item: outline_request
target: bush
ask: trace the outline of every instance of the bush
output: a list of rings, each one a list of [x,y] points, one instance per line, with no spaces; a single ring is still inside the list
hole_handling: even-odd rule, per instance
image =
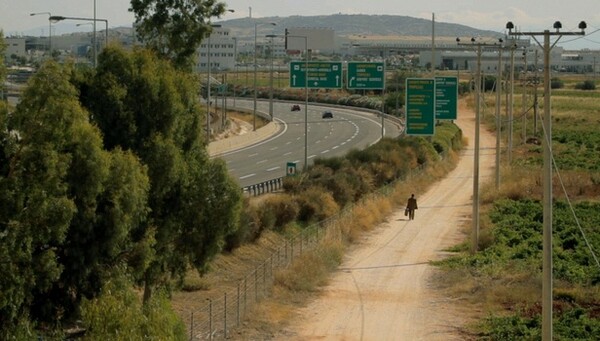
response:
[[[295,197],[299,205],[300,209],[298,217],[299,220],[305,222],[322,221],[334,215],[339,211],[339,207],[331,194],[324,189],[319,187],[312,187]]]
[[[551,79],[551,84],[550,82],[551,89],[559,89],[564,87],[564,82],[560,79],[555,77]]]
[[[118,278],[112,282],[110,282],[103,289],[99,297],[89,300],[84,299],[81,306],[82,312],[82,321],[86,330],[85,339],[90,340],[146,340],[150,335],[152,339],[163,340],[186,340],[185,326],[172,309],[168,299],[164,293],[153,295],[152,299],[143,306],[139,297],[132,289],[130,281]]]
[[[575,89],[582,90],[595,90],[596,88],[595,82],[591,80],[587,80],[581,83],[577,83],[575,86]]]
[[[292,196],[288,194],[283,194],[267,198],[262,205],[261,211],[268,211],[273,213],[274,222],[272,228],[276,230],[280,230],[287,224],[295,220],[297,217],[300,210],[298,203],[294,200]]]

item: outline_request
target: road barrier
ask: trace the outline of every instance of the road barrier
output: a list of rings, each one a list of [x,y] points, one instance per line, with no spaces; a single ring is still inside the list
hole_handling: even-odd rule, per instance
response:
[[[243,193],[252,196],[258,196],[264,194],[273,192],[282,189],[283,185],[283,181],[284,177],[280,177],[272,179],[260,183],[243,187],[242,190]]]

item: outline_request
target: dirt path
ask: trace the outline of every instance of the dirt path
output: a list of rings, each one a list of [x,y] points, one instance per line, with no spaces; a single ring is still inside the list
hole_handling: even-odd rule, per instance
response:
[[[463,153],[456,169],[425,193],[415,193],[419,207],[413,221],[408,221],[402,211],[395,212],[385,225],[377,229],[365,239],[362,245],[348,255],[340,269],[318,298],[300,311],[298,321],[290,321],[290,328],[281,332],[277,339],[296,340],[462,340],[457,331],[467,319],[459,306],[449,298],[443,296],[430,285],[436,269],[427,263],[445,256],[445,249],[465,239],[460,226],[469,223],[472,211],[474,123],[474,113],[462,107],[457,122],[469,140],[469,145]],[[495,136],[481,128],[480,180],[487,181],[492,176],[495,158]]]

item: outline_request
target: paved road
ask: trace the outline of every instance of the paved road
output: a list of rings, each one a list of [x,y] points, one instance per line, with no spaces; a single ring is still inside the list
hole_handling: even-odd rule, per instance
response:
[[[258,142],[256,138],[249,137],[249,144],[233,151],[223,152],[217,155],[225,160],[231,173],[243,187],[286,175],[286,162],[295,162],[299,171],[304,167],[305,149],[305,135],[304,104],[300,104],[302,110],[291,112],[291,104],[276,102],[274,106],[275,123],[278,128],[272,130],[273,135]],[[309,103],[308,116],[308,127],[307,160],[310,165],[316,158],[323,157],[342,156],[352,149],[361,149],[375,143],[381,139],[381,124],[380,119],[377,115],[352,108],[333,108]],[[399,127],[386,122],[384,126],[386,136],[394,137],[400,134]],[[253,109],[253,100],[236,99],[237,108]],[[260,100],[257,106],[259,112],[268,112],[268,102]],[[332,110],[333,118],[324,120],[321,113],[326,110]],[[232,105],[231,100],[228,105]]]

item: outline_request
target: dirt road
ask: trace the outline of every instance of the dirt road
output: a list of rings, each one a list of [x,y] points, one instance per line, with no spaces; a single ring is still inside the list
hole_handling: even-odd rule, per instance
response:
[[[301,310],[297,321],[291,321],[289,329],[284,331],[278,339],[299,340],[462,340],[456,331],[467,320],[458,305],[431,287],[431,279],[436,269],[427,263],[445,256],[444,249],[466,239],[459,226],[469,224],[472,211],[474,136],[474,113],[461,107],[457,123],[469,140],[469,145],[463,153],[456,169],[425,193],[415,193],[419,207],[413,221],[408,221],[401,210],[392,215],[385,225],[377,229],[365,239],[361,246],[348,255],[331,282],[317,299]],[[495,136],[481,128],[480,181],[488,181],[493,174],[495,158]]]

